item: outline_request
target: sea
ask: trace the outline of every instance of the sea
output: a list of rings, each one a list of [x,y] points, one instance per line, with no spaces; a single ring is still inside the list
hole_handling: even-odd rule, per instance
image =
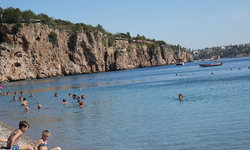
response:
[[[10,95],[6,96],[0,96],[0,120],[13,127],[18,128],[19,121],[26,120],[31,126],[25,134],[37,142],[41,137],[42,131],[46,129],[50,131],[51,135],[48,140],[48,148],[59,147],[65,150],[77,149],[88,150],[209,150],[249,150],[250,146],[250,62],[250,57],[243,57],[238,58],[220,59],[223,65],[214,67],[200,67],[199,63],[216,63],[213,61],[200,61],[187,63],[183,66],[170,65],[100,73],[86,74],[68,76],[24,81],[19,81],[2,84],[2,92],[10,91]],[[27,99],[30,112],[24,112],[25,106],[21,106],[21,102],[12,100],[14,95],[18,97],[22,95]],[[85,95],[84,104],[85,108],[78,108],[77,100],[67,96],[70,92],[78,96]],[[178,100],[178,94],[183,94],[184,100]],[[60,104],[64,99],[67,99],[68,104]],[[43,109],[37,109],[38,104],[42,105]],[[29,97],[31,92],[36,97]],[[53,96],[56,92],[59,96],[57,97]]]

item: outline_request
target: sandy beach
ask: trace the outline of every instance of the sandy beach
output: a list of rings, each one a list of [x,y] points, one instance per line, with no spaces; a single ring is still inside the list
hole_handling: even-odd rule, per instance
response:
[[[2,138],[6,138],[6,140],[9,136],[15,129],[8,125],[4,123],[0,120],[0,137]],[[19,145],[30,144],[33,148],[34,146],[36,142],[37,141],[34,141],[30,138],[23,134],[22,135],[18,143]],[[2,148],[0,148],[1,150],[5,148],[3,147],[6,147],[6,143],[0,142],[0,146]]]

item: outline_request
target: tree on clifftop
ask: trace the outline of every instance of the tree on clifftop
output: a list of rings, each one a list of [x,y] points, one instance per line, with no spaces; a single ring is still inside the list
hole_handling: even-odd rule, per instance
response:
[[[4,12],[3,8],[0,7],[0,23],[2,23],[3,12]]]
[[[13,7],[10,7],[4,10],[2,22],[9,23],[17,23],[17,22],[21,21],[22,17],[22,13],[20,9],[18,8],[14,9]]]
[[[25,22],[29,22],[30,19],[37,19],[36,13],[35,15],[31,10],[27,10],[29,11],[23,11],[22,14],[22,18],[23,18]]]

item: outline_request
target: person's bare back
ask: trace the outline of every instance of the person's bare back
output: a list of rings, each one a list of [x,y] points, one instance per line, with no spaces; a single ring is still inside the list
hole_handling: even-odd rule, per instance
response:
[[[7,147],[10,147],[14,145],[17,145],[21,135],[22,135],[23,132],[19,129],[16,129],[9,137],[7,141]]]

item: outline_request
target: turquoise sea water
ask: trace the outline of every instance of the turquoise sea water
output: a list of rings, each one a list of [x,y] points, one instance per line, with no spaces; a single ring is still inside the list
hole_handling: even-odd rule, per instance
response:
[[[204,62],[198,62],[186,63],[185,66],[177,66],[173,65],[102,73],[80,75],[28,81],[11,82],[3,85],[2,91],[6,91],[10,90],[11,94],[8,96],[0,96],[0,120],[17,128],[19,121],[24,120],[28,121],[32,127],[25,134],[36,140],[41,139],[41,132],[45,129],[50,130],[52,135],[48,141],[49,149],[58,146],[65,150],[76,149],[83,149],[94,150],[98,149],[117,150],[131,149],[136,150],[159,150],[164,149],[173,150],[214,149],[233,150],[237,149],[248,150],[250,146],[250,103],[249,99],[250,95],[250,56],[241,58],[221,59],[222,66],[216,67],[200,68],[198,64]],[[17,92],[17,96],[20,97],[20,90],[29,103],[30,113],[25,112],[21,102],[12,100],[13,96],[13,92]],[[69,92],[78,96],[83,94],[87,97],[83,100],[85,107],[80,109],[76,100],[68,97]],[[179,101],[178,96],[181,92],[184,96],[185,100]],[[69,103],[65,105],[60,104],[64,97]],[[42,104],[43,109],[37,110],[37,104]],[[29,97],[30,93],[35,94],[34,98]],[[59,97],[54,97],[54,92],[58,93]],[[210,60],[203,63],[210,63]],[[78,91],[81,87],[82,91]]]

